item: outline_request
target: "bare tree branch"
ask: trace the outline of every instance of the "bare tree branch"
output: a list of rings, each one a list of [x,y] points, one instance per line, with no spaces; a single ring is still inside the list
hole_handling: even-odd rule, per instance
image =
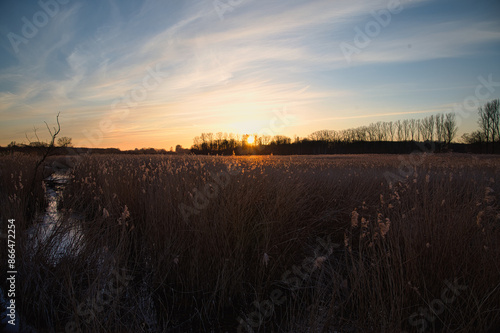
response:
[[[59,133],[61,128],[60,129],[60,124],[59,120],[60,112],[59,112],[56,118],[57,123],[58,127],[57,129],[54,127],[53,126],[54,132],[54,133],[52,132],[47,123],[47,122],[44,121],[49,132],[51,137],[50,147],[54,146],[55,139],[56,137]]]

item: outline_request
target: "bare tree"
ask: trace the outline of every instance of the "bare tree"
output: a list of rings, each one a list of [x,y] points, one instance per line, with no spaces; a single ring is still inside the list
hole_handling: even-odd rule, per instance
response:
[[[352,142],[356,140],[356,130],[354,129],[347,129],[342,131],[343,133],[344,142],[348,143]]]
[[[495,152],[495,142],[499,140],[500,136],[500,100],[496,99],[489,102],[485,105],[483,114],[485,114],[483,117],[487,118],[487,124],[488,122],[490,140],[492,144],[492,151]],[[487,139],[488,141],[488,136]]]
[[[271,143],[272,139],[270,135],[264,135],[260,138],[261,140],[262,145],[267,145]]]
[[[322,130],[320,131],[321,133],[321,139],[324,141],[332,141],[332,131],[328,130],[324,129],[326,130]]]
[[[428,141],[427,134],[425,123],[426,125],[426,119],[424,118],[425,119],[421,119],[419,123],[419,132],[422,138],[422,141]]]
[[[420,127],[422,135],[424,141],[433,141],[434,137],[434,116],[432,115],[430,116],[425,118],[421,120],[421,125]]]
[[[436,140],[439,142],[446,141],[445,138],[445,130],[444,126],[445,120],[444,114],[437,114],[435,118],[436,136]]]
[[[72,145],[72,138],[68,137],[60,137],[57,141],[57,145],[60,147],[71,147]]]
[[[215,145],[217,150],[221,150],[222,148],[222,144],[224,136],[222,132],[217,132],[215,136]]]
[[[291,143],[291,139],[290,138],[283,135],[275,135],[273,139],[273,142],[278,145],[289,144]]]
[[[196,136],[193,140],[193,148],[199,150],[201,149],[201,140],[199,136]]]
[[[404,141],[408,141],[410,129],[409,124],[409,120],[405,119],[404,121],[403,119],[402,125],[403,129],[403,133]]]
[[[411,119],[409,123],[409,128],[411,136],[411,140],[414,141],[415,141],[416,134],[417,130],[417,121],[415,119]]]
[[[315,141],[319,141],[320,139],[320,135],[319,131],[316,131],[314,132],[310,134],[309,134],[308,138],[311,140]]]
[[[493,142],[493,152],[494,150],[494,142],[500,136],[499,129],[500,116],[499,113],[499,99],[486,103],[483,107],[479,107],[479,118],[478,123],[486,141],[487,146],[489,146],[489,142]]]
[[[339,138],[339,142],[346,142],[346,130],[340,130],[338,133]]]
[[[324,129],[326,130],[322,130],[316,131],[312,133],[308,136],[309,139],[315,141],[331,141],[332,139],[332,134],[331,136],[332,131],[328,130]]]
[[[383,123],[379,121],[375,125],[376,131],[377,141],[384,141],[385,137],[385,132]]]
[[[27,197],[28,202],[33,202],[31,201],[37,200],[33,196],[35,189],[37,178],[38,171],[40,167],[45,161],[48,156],[54,151],[55,147],[55,140],[61,129],[59,119],[60,113],[58,113],[56,119],[57,125],[57,129],[55,126],[51,129],[45,121],[46,126],[51,138],[49,143],[44,143],[40,148],[42,152],[42,156],[38,162],[36,163],[35,168],[30,186],[28,193],[28,199]],[[36,127],[35,129],[35,136],[39,144],[41,142],[36,132]],[[24,212],[28,215],[34,214],[32,210],[28,212]],[[31,144],[31,141],[26,134],[27,139]],[[28,207],[33,207],[33,204],[29,204]]]
[[[458,129],[457,125],[456,116],[454,113],[448,113],[447,115],[446,113],[446,118],[443,123],[443,135],[444,141],[449,145],[456,135]]]
[[[330,137],[332,142],[336,142],[340,140],[338,131],[332,130],[330,132]]]
[[[44,157],[40,164],[44,162],[42,161],[54,150],[55,146],[55,142],[56,138],[60,131],[60,126],[59,119],[60,113],[58,113],[56,119],[57,124],[57,128],[53,127],[53,129],[52,130],[46,122],[44,122],[50,135],[50,140],[48,143],[40,140],[37,134],[37,128],[34,127],[34,133],[36,140],[37,141],[31,141],[27,135],[28,134],[25,134],[30,146],[46,148],[43,154]]]
[[[390,137],[390,141],[394,141],[395,127],[393,122],[391,121],[387,123],[387,125],[388,133]]]
[[[494,136],[493,138],[493,142],[500,139],[500,100],[496,99],[491,102],[490,106],[493,111],[493,125],[492,127]]]
[[[398,141],[402,141],[403,135],[403,125],[401,121],[399,119],[395,124],[398,137]]]
[[[366,128],[366,133],[367,131],[369,141],[376,141],[377,137],[377,133],[376,125],[372,123],[367,127]]]
[[[462,140],[466,143],[468,144],[472,144],[479,143],[480,144],[486,141],[485,140],[484,134],[482,131],[478,130],[471,133],[472,134],[466,133],[465,132],[462,136]]]
[[[416,120],[416,125],[417,141],[420,142],[420,139],[422,135],[421,128],[421,120],[419,119]]]
[[[383,133],[383,139],[384,141],[388,141],[389,139],[389,127],[388,122],[382,122],[381,129],[381,130]]]
[[[427,125],[428,128],[427,129],[429,137],[431,142],[434,141],[434,123],[435,125],[434,115],[432,115],[428,117],[429,119]]]

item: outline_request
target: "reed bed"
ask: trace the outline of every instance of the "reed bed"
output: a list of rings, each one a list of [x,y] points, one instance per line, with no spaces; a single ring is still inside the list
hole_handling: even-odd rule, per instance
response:
[[[63,220],[47,247],[24,248],[19,269],[20,310],[28,323],[43,330],[111,332],[202,331],[307,332],[484,331],[500,320],[500,233],[499,184],[500,158],[491,156],[447,155],[386,156],[381,155],[229,157],[163,156],[88,156],[73,167],[60,206]],[[80,236],[72,239],[76,248],[55,261],[50,250],[56,245],[58,233],[66,233],[75,225],[64,222],[77,219]],[[7,215],[16,213],[23,205],[9,208],[2,198],[2,207]]]

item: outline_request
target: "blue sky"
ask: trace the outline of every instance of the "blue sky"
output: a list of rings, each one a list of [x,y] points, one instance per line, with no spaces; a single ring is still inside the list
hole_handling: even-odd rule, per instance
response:
[[[7,145],[10,141],[27,142],[25,134],[32,138],[35,125],[41,138],[47,139],[44,121],[53,123],[59,110],[63,136],[71,136],[77,146],[130,148],[141,147],[169,148],[178,144],[190,146],[194,137],[204,132],[257,133],[272,126],[277,113],[287,113],[287,122],[279,126],[275,134],[303,137],[319,129],[344,129],[381,121],[426,117],[431,114],[457,111],[468,100],[474,100],[480,77],[500,83],[500,5],[499,1],[414,0],[400,1],[226,0],[100,1],[52,0],[23,2],[12,0],[3,0],[0,5],[0,145]],[[477,116],[471,107],[460,115],[460,135],[475,129]],[[474,101],[481,103],[500,97],[500,85],[493,84]],[[389,13],[390,17],[381,15],[378,22],[373,13]]]

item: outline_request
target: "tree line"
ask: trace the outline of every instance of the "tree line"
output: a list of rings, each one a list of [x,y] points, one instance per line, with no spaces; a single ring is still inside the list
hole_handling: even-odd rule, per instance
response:
[[[49,147],[52,144],[50,142],[40,141],[37,136],[36,136],[37,140],[38,141],[32,141],[28,139],[29,144],[19,143],[15,142],[17,141],[11,141],[7,146],[8,148],[21,147],[45,148]],[[73,146],[72,142],[72,138],[68,137],[61,137],[57,139],[57,145],[54,143],[52,143],[53,146],[61,147],[65,148],[66,147],[71,147]],[[36,131],[35,130],[35,135],[36,135]]]
[[[330,141],[345,142],[366,141],[371,142],[394,141],[415,141],[419,142],[432,141],[440,142],[450,144],[455,137],[458,130],[455,113],[448,113],[429,116],[423,119],[408,119],[395,121],[371,123],[371,125],[338,131],[330,130],[324,130],[315,132],[309,135],[308,139],[316,141]]]
[[[307,138],[294,137],[293,139],[279,134],[274,136],[249,134],[244,135],[221,133],[203,133],[195,138],[191,151],[197,154],[217,154],[221,155],[238,154],[251,154],[256,153],[267,154],[271,153],[280,154],[303,154],[363,152],[403,152],[414,147],[408,142],[433,142],[438,143],[441,149],[450,145],[458,130],[455,113],[432,115],[422,119],[409,119],[394,121],[372,123],[366,126],[342,130],[322,130],[311,133]],[[255,138],[253,143],[248,142],[249,137]]]
[[[456,115],[452,113],[431,115],[422,119],[408,119],[393,121],[372,123],[366,126],[340,130],[322,130],[316,131],[304,138],[294,137],[293,139],[283,135],[267,135],[247,134],[243,135],[230,133],[203,133],[195,138],[191,149],[185,149],[177,145],[174,151],[172,146],[169,152],[164,149],[145,148],[125,151],[121,151],[117,148],[99,149],[92,150],[99,153],[160,154],[185,154],[189,153],[219,155],[272,154],[324,154],[347,153],[409,153],[419,149],[421,143],[431,144],[433,151],[447,151],[485,153],[498,153],[500,144],[500,99],[489,101],[483,106],[478,108],[478,129],[470,133],[465,133],[462,137],[463,144],[454,142],[458,129]],[[48,148],[55,149],[60,153],[59,149],[72,147],[72,139],[68,137],[59,137],[56,145],[54,136],[50,143],[39,140],[35,130],[36,141],[32,141],[27,137],[29,144],[18,144],[14,141],[9,144],[7,148],[0,148],[1,152],[8,151],[13,152]],[[249,141],[250,136],[253,140]]]
[[[500,103],[498,99],[487,103],[478,109],[479,119],[479,129],[471,134],[466,133],[462,137],[464,144],[454,142],[458,129],[458,124],[455,113],[451,113],[431,115],[422,119],[408,119],[393,121],[372,123],[366,126],[340,130],[320,130],[312,133],[305,138],[294,137],[293,139],[282,135],[275,136],[250,134],[241,135],[230,133],[203,133],[199,136],[195,137],[191,152],[197,154],[227,155],[256,154],[323,154],[346,153],[408,153],[417,149],[417,143],[423,143],[432,144],[434,151],[480,152],[497,153],[500,137]],[[255,142],[249,143],[248,137],[253,137]]]
[[[500,100],[496,99],[486,104],[478,109],[479,117],[478,121],[479,129],[471,133],[472,134],[466,133],[462,136],[463,141],[474,146],[482,148],[482,152],[494,153],[498,152],[498,147],[500,139]]]

